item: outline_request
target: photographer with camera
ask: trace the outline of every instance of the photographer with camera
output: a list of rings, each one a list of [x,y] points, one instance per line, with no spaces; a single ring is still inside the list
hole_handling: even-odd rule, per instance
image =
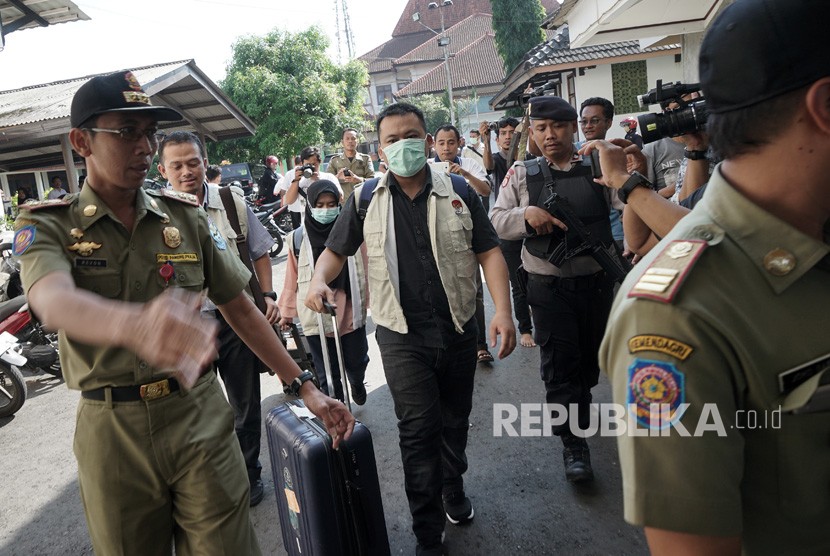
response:
[[[628,404],[640,433],[618,435],[627,522],[643,527],[652,555],[699,554],[830,554],[830,380],[827,327],[830,296],[830,42],[825,39],[830,6],[822,0],[735,0],[714,19],[700,45],[699,72],[709,112],[707,128],[714,151],[723,157],[709,181],[704,198],[633,271],[620,291],[600,353],[601,366],[609,375],[616,404]],[[599,148],[606,183],[616,188],[627,178],[619,149],[599,142],[584,149]]]
[[[284,192],[283,203],[289,205],[293,228],[297,229],[302,223],[302,216],[305,209],[303,200],[306,196],[306,191],[311,184],[320,180],[328,180],[335,183],[340,191],[342,203],[343,193],[336,176],[326,172],[320,172],[319,167],[322,161],[319,148],[310,146],[303,149],[300,154],[300,164],[291,171],[286,173],[277,185],[277,190]]]
[[[643,151],[646,157],[648,174],[652,174],[655,165],[648,158],[651,153],[662,152],[667,147],[671,150],[683,145],[683,157],[677,169],[674,187],[668,186],[657,193],[642,189],[633,194],[628,202],[630,210],[624,211],[623,222],[626,241],[630,250],[638,256],[643,256],[666,235],[679,220],[689,212],[701,195],[692,195],[707,182],[714,167],[708,147],[708,135],[703,131],[707,116],[705,100],[700,97],[698,84],[683,84],[679,82],[665,86],[658,80],[656,88],[637,98],[642,106],[658,103],[664,108],[664,113],[651,113],[640,116],[644,135],[642,139],[648,143]]]
[[[579,240],[567,234],[567,226],[548,212],[544,204],[550,195],[548,185],[567,201],[593,237],[609,248],[613,243],[609,215],[611,208],[623,209],[615,193],[594,182],[592,169],[575,151],[573,140],[577,127],[577,112],[565,99],[552,96],[536,96],[529,99],[529,113],[533,139],[544,155],[530,161],[518,161],[509,170],[491,214],[491,219],[500,238],[525,242],[520,256],[526,278],[527,300],[531,309],[536,340],[541,350],[541,375],[545,385],[547,403],[577,408],[577,416],[569,415],[569,423],[553,426],[553,433],[561,438],[566,479],[574,483],[594,480],[586,438],[574,434],[570,427],[577,425],[582,430],[588,429],[592,387],[597,384],[599,375],[597,354],[613,298],[613,280],[594,257],[582,250]]]
[[[507,161],[509,157],[509,151],[512,139],[519,122],[515,117],[505,117],[496,122],[492,123],[485,121],[480,123],[479,132],[482,138],[483,159],[485,168],[488,172],[493,189],[494,204],[497,200],[502,183],[508,171]],[[514,312],[520,334],[520,345],[524,347],[536,347],[532,334],[532,322],[525,292],[519,286],[516,273],[521,263],[522,240],[512,241],[500,237],[500,245],[509,270]],[[491,133],[496,133],[496,141],[499,151],[495,153],[491,153]]]

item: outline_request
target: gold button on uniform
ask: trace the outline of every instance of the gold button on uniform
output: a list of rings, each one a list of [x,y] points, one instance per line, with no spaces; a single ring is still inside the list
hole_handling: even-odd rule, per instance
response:
[[[783,249],[777,248],[769,252],[764,258],[764,268],[771,274],[778,276],[784,276],[791,272],[796,267],[796,259],[793,254]]]
[[[95,215],[97,211],[97,206],[95,205],[86,205],[83,210],[83,214],[88,217],[91,217]]]

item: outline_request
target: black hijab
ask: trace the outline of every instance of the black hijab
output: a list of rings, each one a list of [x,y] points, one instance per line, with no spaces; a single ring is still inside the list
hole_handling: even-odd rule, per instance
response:
[[[305,221],[304,226],[312,249],[313,259],[315,264],[325,248],[325,243],[337,219],[324,225],[313,218],[312,210],[321,194],[328,193],[332,194],[339,204],[341,193],[337,186],[329,180],[318,180],[310,185],[307,190],[307,197]],[[328,284],[333,289],[341,289],[345,291],[347,298],[351,298],[348,265],[347,263],[336,278]]]

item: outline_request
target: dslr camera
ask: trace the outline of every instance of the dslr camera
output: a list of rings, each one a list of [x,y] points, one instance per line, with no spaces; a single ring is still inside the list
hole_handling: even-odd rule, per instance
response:
[[[520,98],[520,103],[522,107],[526,107],[531,97],[544,96],[550,94],[556,94],[557,87],[560,83],[560,79],[552,79],[541,85],[536,87],[529,91],[522,94]]]
[[[637,96],[640,107],[645,108],[652,104],[660,104],[664,113],[650,113],[637,116],[641,135],[644,143],[649,143],[667,137],[673,137],[704,130],[708,115],[705,98],[698,98],[689,102],[683,101],[682,96],[700,91],[700,83],[684,84],[680,82],[670,83],[664,86],[662,80],[658,80],[655,88],[642,95]],[[679,104],[678,108],[671,110],[667,108],[673,102]]]
[[[314,172],[315,172],[315,168],[314,165],[310,164],[305,164],[300,167],[300,169],[304,177],[309,178],[311,178]]]

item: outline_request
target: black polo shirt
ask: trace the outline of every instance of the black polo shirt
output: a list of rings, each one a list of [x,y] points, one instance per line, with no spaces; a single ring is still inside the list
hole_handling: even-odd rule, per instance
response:
[[[432,251],[427,222],[427,201],[432,187],[431,174],[427,172],[427,180],[422,189],[414,199],[409,199],[395,179],[394,174],[388,173],[388,184],[391,195],[395,229],[401,304],[409,332],[405,336],[378,325],[376,337],[379,344],[404,343],[444,349],[459,338],[452,321],[448,301]],[[350,256],[356,253],[363,241],[363,222],[358,215],[355,194],[347,200],[341,215],[330,233],[326,246],[340,256]],[[477,255],[499,246],[498,238],[477,195],[468,185],[464,200],[470,211],[473,224],[472,249]],[[475,318],[471,318],[464,326],[464,336],[475,335],[477,330]]]

